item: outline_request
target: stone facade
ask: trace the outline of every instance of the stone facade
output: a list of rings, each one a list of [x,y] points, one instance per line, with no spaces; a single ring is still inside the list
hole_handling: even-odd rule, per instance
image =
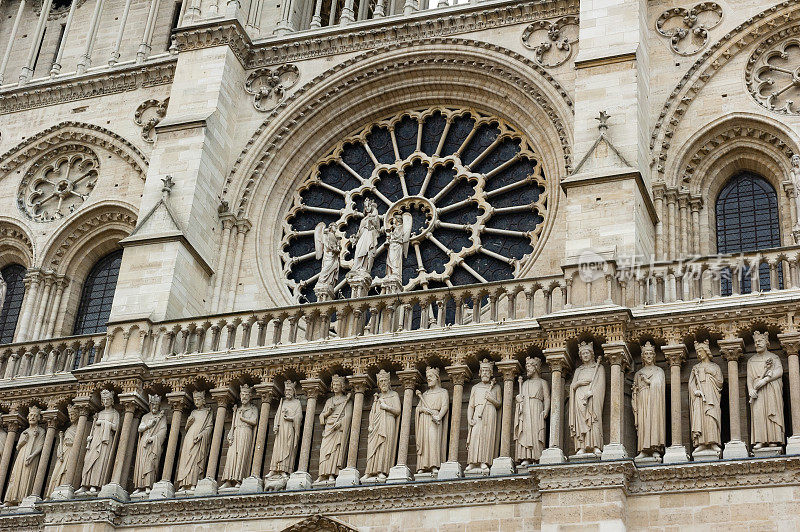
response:
[[[5,0],[0,3],[0,268],[4,273],[0,319],[0,529],[259,529],[272,531],[507,530],[795,530],[800,512],[800,240],[800,111],[797,107],[800,1],[491,0],[475,2],[356,0]],[[752,219],[723,201],[737,179],[745,179],[755,210]],[[116,257],[114,275],[98,267]]]

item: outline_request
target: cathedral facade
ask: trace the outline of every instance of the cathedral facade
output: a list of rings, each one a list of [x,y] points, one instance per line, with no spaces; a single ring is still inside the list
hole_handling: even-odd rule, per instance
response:
[[[0,25],[0,528],[19,530],[156,530],[201,528],[278,531],[465,531],[742,529],[795,530],[800,521],[800,0],[716,0],[1,0]]]

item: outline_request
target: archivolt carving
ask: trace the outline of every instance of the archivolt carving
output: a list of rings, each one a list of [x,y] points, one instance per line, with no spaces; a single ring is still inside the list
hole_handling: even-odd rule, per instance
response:
[[[275,68],[260,68],[251,73],[245,81],[245,91],[254,96],[253,103],[256,110],[264,112],[274,109],[285,98],[287,90],[296,84],[299,79],[299,70],[295,65],[286,64]]]
[[[670,39],[670,46],[677,55],[687,56],[695,54],[704,48],[708,41],[708,31],[719,25],[723,17],[722,7],[714,2],[702,2],[689,9],[677,7],[666,10],[659,17],[656,22],[656,28],[659,34]]]
[[[765,40],[754,52],[751,56],[746,70],[746,80],[749,92],[758,103],[769,110],[784,114],[800,114],[800,109],[797,105],[797,101],[800,96],[800,38],[787,36],[800,34],[800,27],[795,26],[778,33]]]
[[[54,5],[51,9],[48,16],[48,20],[55,20],[66,15],[70,8],[72,2],[67,2],[57,6]],[[36,0],[32,5],[35,15],[38,17],[41,13],[43,1],[41,0]],[[84,4],[86,0],[74,0],[77,4],[76,9],[80,8]]]
[[[34,261],[34,248],[30,237],[26,231],[13,222],[0,219],[0,256],[0,267],[4,266],[13,262],[18,262],[27,268],[33,267]]]
[[[97,155],[85,145],[64,144],[44,154],[29,167],[20,184],[17,199],[20,210],[34,221],[45,222],[60,219],[71,213],[83,203],[95,186],[100,165]]]
[[[128,141],[116,134],[104,128],[92,124],[70,121],[65,121],[44,130],[27,139],[22,143],[0,156],[0,172],[8,173],[57,146],[68,142],[101,147],[117,155],[125,161],[144,179],[148,163],[147,159],[141,151]]]
[[[678,83],[664,104],[651,134],[650,147],[654,155],[653,161],[659,174],[665,172],[665,165],[671,145],[671,139],[687,112],[688,108],[702,89],[718,71],[743,49],[751,45],[755,39],[786,24],[796,24],[782,31],[792,35],[798,33],[796,23],[800,15],[800,0],[786,0],[750,18],[726,34],[699,57]]]
[[[155,139],[154,133],[155,127],[163,118],[166,115],[169,98],[165,98],[162,102],[156,99],[148,99],[138,106],[134,115],[134,123],[142,128],[142,139],[149,143],[153,143]]]
[[[525,29],[522,35],[523,45],[534,51],[534,59],[536,63],[545,68],[554,68],[566,63],[574,54],[578,40],[578,32],[579,18],[575,16],[565,16],[553,22],[543,20],[534,22]]]

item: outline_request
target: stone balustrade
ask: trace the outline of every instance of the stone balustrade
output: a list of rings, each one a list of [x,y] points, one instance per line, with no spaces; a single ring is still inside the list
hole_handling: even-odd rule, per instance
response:
[[[42,376],[68,372],[102,361],[106,343],[106,334],[93,334],[38,341],[18,343],[0,346],[0,375],[5,379],[10,379],[33,376]]]

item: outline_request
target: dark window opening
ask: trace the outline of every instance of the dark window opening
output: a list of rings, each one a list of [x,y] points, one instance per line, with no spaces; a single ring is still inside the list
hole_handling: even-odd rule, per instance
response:
[[[110,315],[115,290],[122,257],[122,250],[118,250],[100,259],[93,267],[89,273],[84,284],[74,327],[73,334],[77,335],[98,333],[106,330],[106,325]]]
[[[0,344],[7,344],[12,342],[21,310],[25,290],[24,277],[26,273],[26,269],[22,266],[18,264],[12,264],[3,268],[0,272],[6,284],[6,293],[0,312]]]
[[[47,28],[44,28],[41,39],[39,43],[34,62],[32,67],[31,74],[36,71],[36,69],[43,45],[45,40]]]
[[[172,36],[173,32],[178,26],[182,8],[182,2],[177,2],[174,4],[170,28],[167,37],[166,46],[165,50],[169,51],[172,43]]]

